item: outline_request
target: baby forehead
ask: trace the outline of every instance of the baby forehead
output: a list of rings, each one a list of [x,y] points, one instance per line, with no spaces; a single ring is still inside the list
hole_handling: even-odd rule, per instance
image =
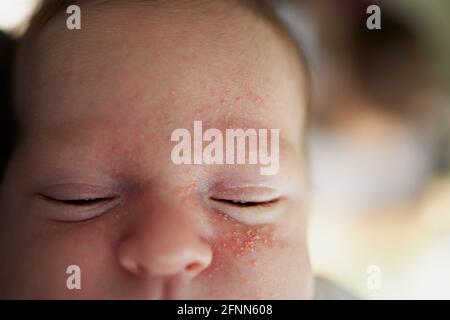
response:
[[[149,22],[138,15],[135,20],[113,15],[113,21],[93,15],[86,18],[81,32],[64,30],[62,21],[54,20],[35,43],[35,52],[28,55],[27,64],[31,66],[26,73],[26,86],[18,89],[30,92],[27,96],[18,99],[28,118],[36,120],[34,124],[54,126],[65,123],[78,123],[82,125],[105,122],[119,126],[140,122],[155,123],[162,128],[166,122],[181,123],[180,119],[197,120],[206,120],[214,126],[224,123],[232,123],[237,119],[243,122],[258,119],[263,123],[259,127],[298,126],[305,108],[305,87],[298,73],[302,71],[296,59],[286,59],[287,54],[284,46],[273,45],[267,34],[258,40],[255,32],[238,32],[230,28],[227,32],[221,25],[217,30],[212,24],[199,31],[192,25],[188,28],[179,21],[169,27],[163,23]]]
[[[66,75],[82,77],[81,73],[92,78],[92,73],[101,73],[106,72],[104,77],[116,75],[114,71],[122,76],[129,74],[152,76],[167,76],[175,74],[181,79],[190,71],[216,76],[234,73],[234,77],[253,77],[253,81],[273,78],[277,73],[289,78],[289,70],[297,69],[302,74],[300,57],[278,29],[264,19],[248,18],[249,14],[232,14],[235,10],[229,10],[232,5],[217,6],[203,5],[187,11],[153,10],[139,1],[123,2],[110,1],[117,4],[99,7],[89,6],[83,12],[83,24],[81,30],[67,30],[65,20],[66,16],[60,15],[49,21],[41,31],[25,38],[24,42],[31,42],[24,54],[41,71],[47,72],[44,76],[48,79],[50,70],[62,76]],[[208,10],[204,12],[198,9],[206,6]],[[211,3],[229,3],[225,1],[215,1]],[[241,9],[245,6],[235,6]]]
[[[47,117],[95,117],[95,115],[112,117],[113,113],[120,117],[136,112],[149,112],[169,118],[168,115],[185,117],[204,116],[215,117],[260,117],[276,119],[285,116],[299,118],[305,106],[305,90],[299,81],[289,75],[289,70],[279,71],[269,65],[267,69],[244,62],[223,60],[213,57],[185,59],[169,58],[168,54],[160,59],[153,53],[144,54],[140,51],[128,51],[120,49],[83,55],[74,54],[75,47],[65,60],[42,59],[28,77],[33,82],[27,89],[29,102],[22,105],[30,107],[25,112],[44,112]]]
[[[154,87],[150,85],[137,89],[138,84],[129,90],[115,89],[111,88],[105,92],[102,88],[92,87],[88,90],[81,90],[68,92],[63,88],[53,88],[52,97],[47,100],[36,101],[31,110],[23,113],[25,125],[33,132],[48,131],[50,135],[66,134],[91,136],[99,133],[116,132],[123,136],[134,136],[143,135],[157,137],[167,137],[172,130],[179,128],[191,128],[194,121],[202,121],[204,130],[215,127],[225,133],[227,129],[282,129],[282,139],[286,135],[293,137],[299,136],[303,126],[301,105],[287,99],[277,99],[258,88],[245,84],[236,89],[221,85],[195,83],[197,87],[179,86],[174,85]]]

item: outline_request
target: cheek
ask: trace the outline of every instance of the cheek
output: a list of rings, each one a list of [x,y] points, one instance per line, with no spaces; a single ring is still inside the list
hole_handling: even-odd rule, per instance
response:
[[[238,262],[251,261],[255,265],[254,258],[263,254],[272,252],[274,253],[289,249],[294,247],[306,254],[306,247],[304,221],[300,223],[291,219],[274,224],[260,225],[253,226],[242,223],[224,214],[217,214],[215,218],[211,220],[210,224],[215,226],[212,228],[214,236],[210,238],[210,241],[215,258],[224,257]]]
[[[279,245],[274,242],[274,228],[270,226],[248,226],[226,217],[223,217],[216,220],[217,224],[214,230],[215,237],[209,241],[213,252],[213,259],[211,265],[204,273],[208,278],[221,279],[228,276],[233,277],[233,281],[260,266],[260,261],[262,254],[275,251]]]
[[[16,279],[12,279],[9,292],[12,296],[36,299],[87,298],[87,294],[98,293],[98,296],[105,296],[96,291],[100,288],[105,288],[105,284],[100,282],[104,281],[105,277],[111,280],[111,270],[105,270],[105,266],[116,266],[111,262],[112,254],[111,245],[105,229],[91,226],[55,225],[39,225],[35,223],[34,228],[30,228],[20,239],[16,237],[16,241],[10,245],[18,251],[10,262],[9,268],[13,268]],[[67,279],[76,274],[80,276],[81,290],[70,290],[67,286]],[[73,271],[67,273],[68,267],[73,265],[79,266],[81,272]]]
[[[268,250],[272,249],[274,244],[273,239],[273,229],[267,226],[262,227],[250,228],[240,228],[239,230],[229,231],[224,233],[214,246],[214,252],[221,251],[227,253],[235,258],[246,257],[250,256],[260,250]]]
[[[217,298],[247,299],[308,298],[310,294],[312,276],[308,259],[306,245],[301,234],[302,230],[290,230],[292,235],[286,235],[286,228],[274,225],[256,226],[247,226],[237,222],[233,222],[228,219],[225,224],[215,230],[217,237],[212,245],[213,253],[213,260],[211,265],[203,274],[200,281],[206,287],[212,287],[216,289],[208,294]]]
[[[105,216],[106,220],[95,222],[97,223],[88,223],[84,226],[76,227],[71,226],[62,236],[59,246],[48,245],[53,257],[59,261],[58,269],[63,269],[65,286],[66,280],[69,276],[66,272],[68,265],[76,265],[80,267],[82,276],[82,290],[68,290],[70,295],[77,297],[82,297],[87,294],[90,297],[103,297],[107,298],[108,294],[112,294],[116,286],[122,283],[122,274],[116,256],[116,244],[119,240],[120,231],[115,221],[116,215]]]

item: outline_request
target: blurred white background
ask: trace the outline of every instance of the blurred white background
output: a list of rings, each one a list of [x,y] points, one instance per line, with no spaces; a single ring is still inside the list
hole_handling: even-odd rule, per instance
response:
[[[23,30],[23,23],[31,13],[36,5],[38,0],[0,0],[0,29],[12,33],[17,33]]]

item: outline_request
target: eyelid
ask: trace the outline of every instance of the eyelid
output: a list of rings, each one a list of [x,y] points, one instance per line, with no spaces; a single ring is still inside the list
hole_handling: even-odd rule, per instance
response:
[[[41,189],[37,194],[56,201],[67,201],[85,199],[101,199],[112,198],[117,197],[117,193],[112,190],[112,189],[101,186],[92,185],[86,184],[70,184],[67,183],[63,184],[58,184],[46,187]]]
[[[219,200],[238,201],[242,201],[260,203],[265,203],[273,201],[282,197],[281,192],[273,188],[265,187],[243,186],[245,187],[236,187],[216,189],[211,191],[210,196],[211,199]]]
[[[214,190],[209,197],[209,202],[212,209],[221,214],[231,217],[236,220],[249,225],[258,225],[275,223],[285,211],[286,197],[278,190],[266,187],[235,187],[224,189]],[[234,204],[233,201],[241,201],[250,202],[250,205],[240,204]]]
[[[218,201],[216,202],[221,202],[228,205],[241,208],[250,208],[259,206],[260,207],[271,207],[269,206],[276,204],[279,200],[280,202],[281,198],[277,198],[269,200],[263,201],[254,201],[243,199],[233,200],[235,199],[226,199],[211,197],[211,200]]]
[[[214,201],[212,205],[211,204],[213,210],[219,213],[230,217],[240,222],[250,225],[255,225],[270,224],[274,223],[279,220],[282,215],[284,211],[285,206],[280,203],[284,203],[281,198],[279,201],[269,204],[260,204],[253,206],[248,207],[228,204],[221,204],[220,202]]]
[[[46,217],[50,220],[59,222],[70,223],[84,222],[98,218],[106,214],[121,203],[121,197],[111,198],[105,198],[102,200],[86,204],[74,204],[66,203],[66,201],[78,201],[76,200],[59,200],[46,197],[42,195],[41,198],[53,205],[49,207],[45,207]]]
[[[46,200],[55,202],[68,205],[80,206],[97,205],[103,202],[110,200],[114,200],[116,198],[114,197],[102,197],[96,198],[92,197],[80,198],[79,197],[66,199],[62,199],[54,198],[41,194],[42,197]]]
[[[53,221],[68,223],[73,223],[84,222],[98,218],[106,214],[120,204],[123,200],[120,193],[110,188],[102,186],[83,184],[66,183],[64,184],[57,184],[42,188],[33,194],[44,201],[38,203],[46,204],[43,217]],[[83,200],[93,199],[83,204]]]

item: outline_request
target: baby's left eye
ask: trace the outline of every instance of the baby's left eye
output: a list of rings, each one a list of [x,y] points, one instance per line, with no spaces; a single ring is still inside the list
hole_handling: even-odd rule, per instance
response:
[[[254,202],[238,200],[229,200],[227,201],[234,205],[245,206],[252,206],[260,204],[258,202]]]
[[[230,205],[240,207],[249,207],[264,206],[268,206],[277,202],[278,200],[279,199],[274,199],[270,200],[257,202],[253,201],[239,200],[223,199],[217,198],[211,198],[212,200],[224,203]]]
[[[271,223],[275,222],[284,211],[284,206],[280,204],[285,203],[282,197],[279,197],[271,199],[258,199],[256,201],[257,196],[247,196],[248,199],[239,199],[234,196],[226,197],[228,196],[222,196],[218,197],[210,197],[212,208],[216,211],[227,216],[229,216],[241,222],[251,225]]]

